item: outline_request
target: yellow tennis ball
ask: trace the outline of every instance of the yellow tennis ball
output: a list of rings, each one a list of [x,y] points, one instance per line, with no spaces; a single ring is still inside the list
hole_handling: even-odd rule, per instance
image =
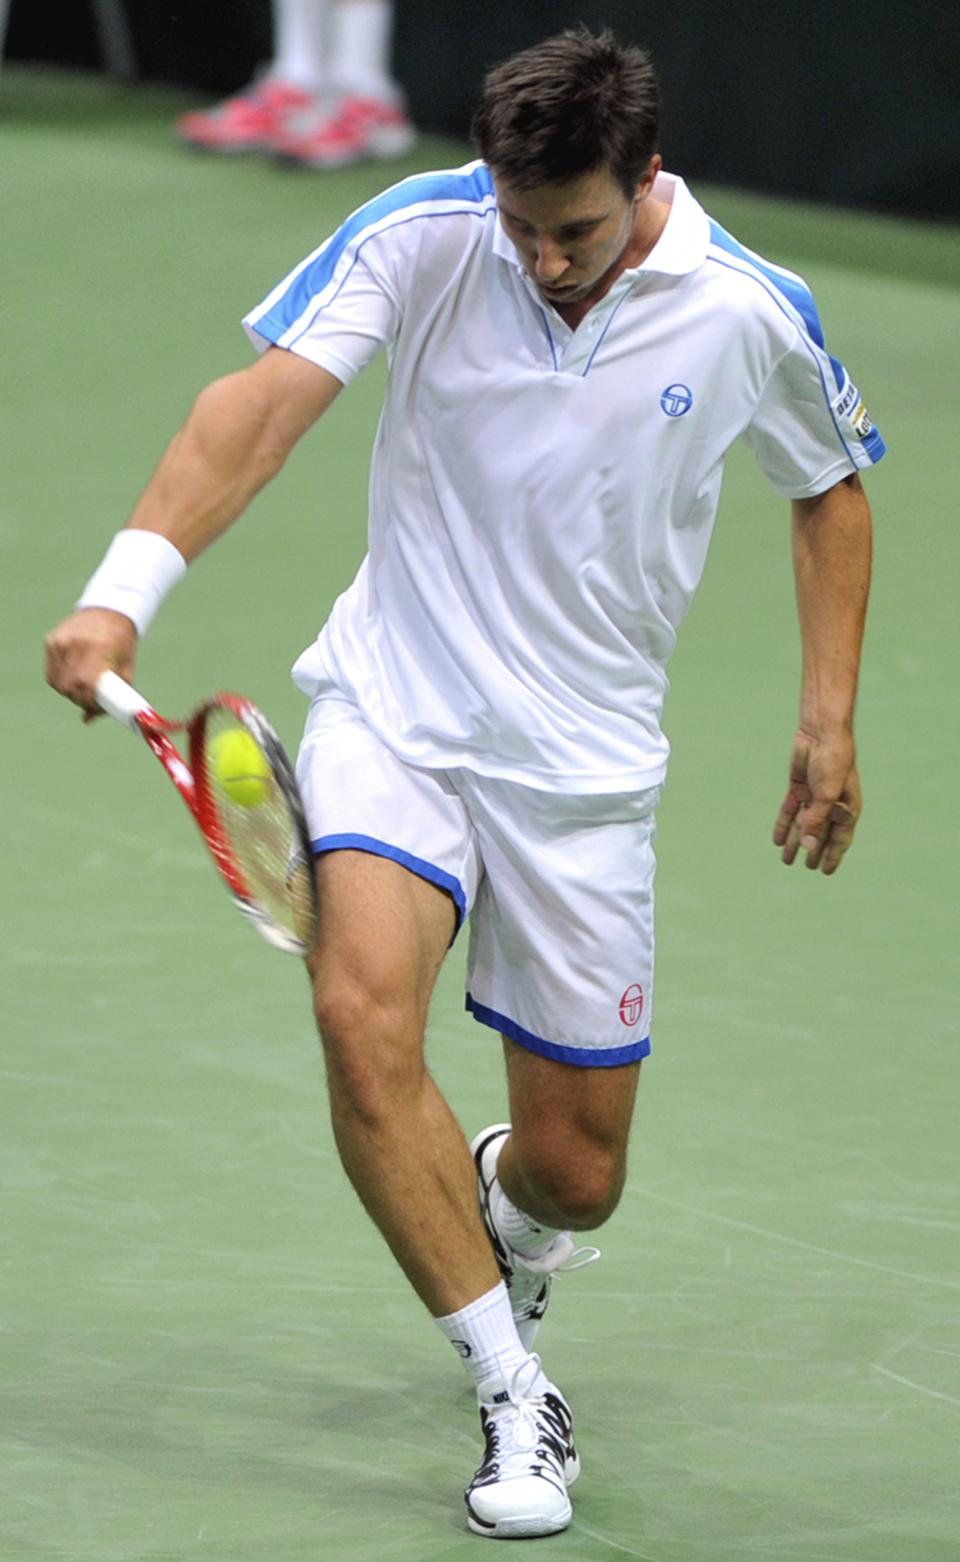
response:
[[[266,758],[252,735],[244,729],[231,729],[214,736],[210,744],[210,759],[213,771],[225,795],[233,802],[245,808],[260,807],[266,799],[269,789],[270,769]]]

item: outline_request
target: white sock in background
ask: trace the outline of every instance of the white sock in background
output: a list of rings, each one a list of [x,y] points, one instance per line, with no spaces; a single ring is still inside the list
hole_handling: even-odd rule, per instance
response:
[[[342,91],[396,103],[402,102],[402,94],[391,75],[391,55],[393,20],[393,0],[334,0],[331,12],[329,77]]]
[[[282,81],[319,95],[326,80],[329,49],[330,0],[274,0],[274,56],[270,74]],[[340,10],[342,6],[334,4],[331,9]]]
[[[493,1215],[497,1229],[513,1250],[524,1256],[535,1258],[544,1255],[558,1233],[558,1229],[541,1224],[514,1205],[502,1190],[494,1196]]]
[[[496,1287],[459,1311],[434,1320],[441,1331],[456,1349],[477,1388],[493,1379],[502,1379],[508,1387],[515,1372],[531,1358],[520,1342],[512,1314],[509,1294],[502,1280]],[[526,1393],[544,1391],[549,1382],[541,1370],[525,1389]]]

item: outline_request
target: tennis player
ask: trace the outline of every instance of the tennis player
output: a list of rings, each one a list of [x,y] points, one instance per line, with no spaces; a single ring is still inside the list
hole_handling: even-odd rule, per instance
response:
[[[728,448],[743,436],[778,494],[790,503],[803,662],[799,720],[774,838],[785,860],[833,874],[850,843],[860,808],[852,723],[869,575],[870,516],[858,474],[885,451],[850,375],[826,350],[812,295],[800,278],[752,254],[714,222],[658,156],[658,84],[644,52],[582,30],[550,38],[504,62],[487,78],[473,127],[480,161],[407,179],[358,210],[245,319],[259,361],[205,389],[71,616],[48,639],[50,682],[88,711],[103,667],[131,676],[136,646],[162,596],[281,466],[294,444],[383,347],[391,370],[371,468],[369,553],[293,676],[311,702],[298,768],[317,860],[322,915],[311,967],[337,1144],[356,1191],[475,1383],[487,1450],[466,1495],[470,1529],[493,1538],[550,1534],[570,1523],[569,1485],[579,1471],[569,1406],[532,1348],[556,1271],[592,1260],[571,1234],[600,1226],[618,1205],[641,1061],[649,1053],[653,981],[653,827],[669,750],[660,725],[667,662],[704,565]],[[460,924],[470,916],[468,1009],[503,1038],[512,1124],[493,1125],[469,1145],[424,1065],[423,1034],[434,979]]]

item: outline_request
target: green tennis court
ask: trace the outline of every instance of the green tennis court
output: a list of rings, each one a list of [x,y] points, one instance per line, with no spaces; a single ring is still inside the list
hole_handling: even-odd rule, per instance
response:
[[[249,360],[238,317],[348,211],[394,176],[378,165],[324,177],[186,155],[169,135],[182,96],[16,69],[0,76],[6,409],[0,428],[6,875],[0,1181],[6,1225],[0,1298],[0,1559],[426,1562],[476,1555],[459,1497],[481,1447],[471,1391],[350,1192],[334,1151],[302,970],[256,941],[234,915],[162,773],[111,723],[88,729],[41,682],[42,634],[65,613],[202,383]],[[768,838],[784,784],[799,679],[786,515],[744,450],[732,458],[710,566],[674,663],[667,721],[675,758],[661,813],[657,1012],[626,1199],[602,1237],[603,1263],[559,1283],[542,1350],[576,1410],[585,1459],[572,1528],[542,1548],[576,1562],[954,1562],[960,1554],[960,1140],[957,1129],[958,941],[957,455],[960,240],[956,230],[787,205],[698,187],[693,190],[744,242],[805,273],[816,293],[832,351],[849,363],[892,452],[867,482],[877,525],[877,571],[859,713],[865,811],[857,846],[836,880],[782,868]],[[144,647],[138,681],[159,708],[179,711],[213,687],[237,687],[263,705],[293,748],[304,710],[287,672],[363,553],[366,469],[382,378],[375,370],[345,394],[241,525],[172,597]],[[431,1061],[468,1133],[504,1112],[498,1042],[462,1012],[461,948],[442,976],[431,1024]],[[464,160],[461,145],[427,140],[396,174]]]

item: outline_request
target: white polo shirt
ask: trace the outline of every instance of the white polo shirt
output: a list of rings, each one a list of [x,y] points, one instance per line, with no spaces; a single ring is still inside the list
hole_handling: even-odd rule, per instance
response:
[[[550,791],[592,793],[642,790],[663,780],[669,750],[660,723],[668,657],[703,570],[720,491],[725,453],[739,435],[751,444],[778,495],[812,496],[880,458],[885,448],[846,372],[825,350],[813,298],[801,279],[745,250],[706,215],[679,179],[661,174],[653,195],[672,207],[660,240],[641,266],[625,271],[574,332],[542,299],[498,221],[491,175],[482,162],[461,169],[414,176],[365,205],[243,321],[257,348],[277,343],[321,365],[346,384],[385,346],[391,371],[370,474],[369,551],[352,586],[339,598],[318,640],[298,659],[294,679],[308,695],[333,685],[358,703],[367,721],[398,756],[418,766],[469,769]]]

